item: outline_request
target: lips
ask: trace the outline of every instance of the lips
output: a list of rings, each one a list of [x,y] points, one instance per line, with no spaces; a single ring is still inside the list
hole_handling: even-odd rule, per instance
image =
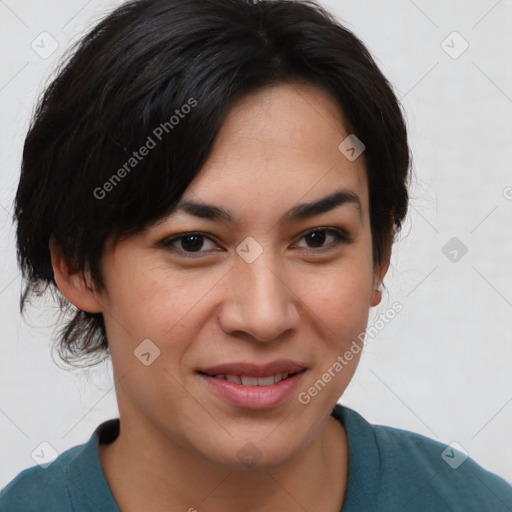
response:
[[[255,377],[243,375],[239,376],[238,375],[222,374],[217,374],[213,376],[217,379],[224,380],[241,385],[246,386],[270,386],[278,383],[288,378],[289,373],[277,373],[279,374],[272,375],[265,377]]]
[[[208,391],[228,405],[240,409],[262,410],[277,407],[290,400],[299,384],[304,378],[307,368],[303,363],[291,360],[278,360],[262,365],[245,362],[229,363],[208,367],[204,367],[197,370],[198,375]]]
[[[270,377],[274,377],[274,384],[277,379],[282,381],[284,376],[288,376],[305,370],[306,366],[302,363],[290,360],[278,360],[262,365],[257,365],[253,363],[245,362],[236,362],[217,365],[198,369],[198,372],[213,377],[221,378],[246,385],[271,385],[270,381]],[[236,377],[242,382],[231,380]],[[262,379],[260,384],[258,384],[259,379]]]
[[[304,379],[307,369],[303,367],[303,370],[293,374],[290,374],[287,378],[275,383],[267,385],[250,385],[254,381],[249,381],[249,385],[234,382],[217,377],[213,377],[207,374],[199,372],[197,374],[208,393],[230,406],[238,409],[257,410],[276,408],[290,401],[300,384]],[[248,377],[251,379],[266,379],[266,377]]]

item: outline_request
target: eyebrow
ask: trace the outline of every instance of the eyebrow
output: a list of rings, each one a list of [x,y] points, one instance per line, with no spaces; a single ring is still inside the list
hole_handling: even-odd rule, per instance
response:
[[[358,195],[353,191],[346,189],[340,189],[329,195],[308,203],[302,203],[298,204],[293,207],[281,217],[280,222],[284,223],[307,218],[316,215],[328,212],[340,206],[349,205],[355,206],[358,210],[361,217],[362,215],[362,206]],[[228,210],[212,204],[187,200],[182,200],[178,204],[173,212],[184,211],[189,214],[200,218],[215,221],[223,221],[228,223],[232,223],[236,222],[236,216]]]

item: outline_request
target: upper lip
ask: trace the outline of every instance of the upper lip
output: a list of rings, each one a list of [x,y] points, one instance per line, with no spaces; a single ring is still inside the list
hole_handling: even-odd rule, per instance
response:
[[[212,376],[220,374],[227,375],[233,375],[253,377],[265,377],[267,376],[287,373],[289,374],[296,373],[305,369],[305,365],[291,360],[276,360],[262,365],[246,362],[233,362],[209,367],[199,368],[198,371]]]

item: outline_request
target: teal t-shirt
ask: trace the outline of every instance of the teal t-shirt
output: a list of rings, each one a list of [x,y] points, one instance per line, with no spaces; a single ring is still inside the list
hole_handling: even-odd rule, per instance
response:
[[[355,411],[337,404],[331,414],[342,423],[347,435],[349,451],[349,469],[345,500],[341,512],[442,512],[447,511],[512,512],[512,486],[501,478],[485,470],[469,458],[445,445],[415,433],[389,427],[371,425]],[[99,443],[111,443],[119,434],[119,419],[113,419],[103,423],[96,429],[87,443],[67,450],[45,469],[37,466],[24,470],[0,492],[0,512],[120,512],[107,481],[99,457]],[[198,503],[193,505],[200,511],[202,506]]]

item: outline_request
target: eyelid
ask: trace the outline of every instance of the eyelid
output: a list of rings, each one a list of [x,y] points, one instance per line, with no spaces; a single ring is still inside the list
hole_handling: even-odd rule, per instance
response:
[[[327,235],[331,235],[335,237],[335,241],[323,247],[318,248],[310,247],[299,247],[304,252],[310,254],[319,254],[333,250],[341,244],[350,244],[353,240],[347,230],[337,227],[319,226],[310,229],[304,232],[299,236],[298,241],[302,240],[304,238],[309,234],[315,232],[323,232]]]
[[[334,234],[344,240],[348,242],[352,240],[350,235],[347,230],[339,227],[329,226],[319,226],[307,230],[300,235],[299,240],[304,237],[313,232],[320,231],[330,234]]]
[[[164,248],[169,249],[173,249],[175,253],[179,253],[180,255],[184,255],[184,257],[193,258],[203,256],[207,254],[211,254],[211,252],[204,251],[194,252],[188,252],[177,248],[172,245],[181,239],[191,235],[197,235],[202,237],[207,240],[212,242],[218,245],[218,244],[212,236],[204,232],[198,231],[187,231],[167,237],[157,244]]]

